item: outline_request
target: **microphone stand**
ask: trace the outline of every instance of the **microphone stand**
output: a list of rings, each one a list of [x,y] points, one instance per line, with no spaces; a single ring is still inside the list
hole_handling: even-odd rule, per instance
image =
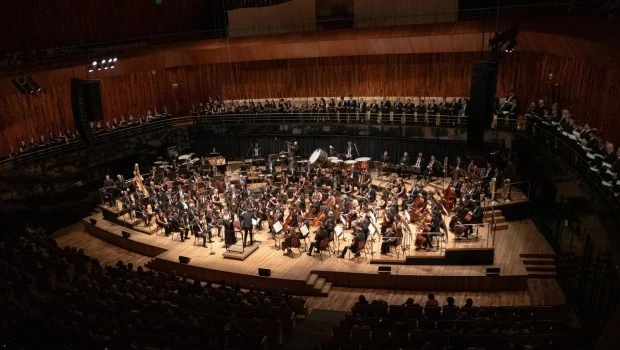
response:
[[[353,146],[354,145],[358,158],[360,157],[359,151],[356,144],[354,142]]]

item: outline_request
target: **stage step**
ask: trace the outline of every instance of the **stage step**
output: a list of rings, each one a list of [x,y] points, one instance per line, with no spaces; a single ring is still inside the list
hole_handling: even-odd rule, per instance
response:
[[[525,267],[528,272],[530,271],[535,272],[556,272],[556,270],[557,270],[555,265],[545,266],[528,266],[526,265]]]
[[[508,223],[501,223],[503,224],[498,224],[495,226],[495,230],[498,231],[500,231],[507,230],[509,226]]]
[[[495,222],[498,224],[507,222],[504,216],[496,216],[495,218]],[[487,217],[489,218],[484,218],[484,222],[491,223],[492,221],[492,217]]]
[[[528,278],[537,278],[556,279],[557,277],[557,275],[555,271],[551,272],[544,272],[528,273]]]
[[[533,259],[523,260],[524,265],[555,265],[555,259],[551,258],[552,259]]]
[[[316,282],[319,277],[318,274],[310,274],[308,278],[306,283],[309,285],[310,285],[314,286]]]
[[[326,282],[321,290],[321,294],[326,295],[328,295],[332,288],[332,283],[330,282]]]
[[[326,279],[324,278],[318,278],[313,286],[316,290],[322,290],[322,289],[326,282]]]
[[[501,211],[502,210],[496,209],[492,209],[494,210],[488,209],[484,211],[483,216],[484,219],[490,218],[493,216],[493,212],[494,213],[496,217],[502,216],[503,215]]]
[[[521,253],[520,255],[523,264],[528,274],[528,278],[546,278],[553,279],[557,278],[557,268],[556,263],[555,254],[536,253]]]
[[[556,255],[553,253],[521,253],[520,256],[522,259],[533,258],[543,258],[553,259],[555,260]]]

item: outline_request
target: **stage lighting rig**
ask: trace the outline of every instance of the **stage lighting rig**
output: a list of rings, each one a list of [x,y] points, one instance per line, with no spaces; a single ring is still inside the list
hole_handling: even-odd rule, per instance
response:
[[[93,60],[92,63],[87,66],[87,70],[90,74],[91,73],[95,70],[99,71],[104,70],[114,69],[117,61],[118,61],[118,57],[111,57],[107,58],[107,57],[100,60]]]
[[[34,95],[42,91],[42,89],[34,79],[29,75],[26,76],[18,77],[11,79],[11,82],[18,91],[23,94],[30,94]]]
[[[491,50],[492,55],[497,59],[501,59],[505,53],[512,53],[516,47],[517,43],[517,39],[518,29],[516,25],[515,25],[505,31],[497,33],[494,37],[490,39],[488,43]]]

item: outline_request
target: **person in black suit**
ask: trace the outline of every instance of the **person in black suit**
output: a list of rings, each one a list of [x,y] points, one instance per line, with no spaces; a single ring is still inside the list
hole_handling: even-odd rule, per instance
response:
[[[423,169],[425,167],[426,163],[422,152],[419,152],[418,156],[415,161],[414,160],[413,166],[419,169]],[[419,171],[418,172],[419,174]]]
[[[383,97],[383,101],[382,99],[380,106],[382,115],[382,123],[386,123],[389,119],[389,115],[392,110],[392,106],[390,101],[385,97]]]
[[[115,200],[117,196],[117,188],[115,182],[111,179],[109,175],[106,175],[105,179],[103,183],[103,190],[102,188],[103,197],[104,201],[108,201],[110,206],[113,206]]]
[[[345,97],[341,97],[338,103],[338,106],[337,106],[339,114],[338,119],[339,122],[341,118],[345,118],[346,117],[347,107],[347,103],[344,98]]]
[[[427,108],[429,115],[429,124],[431,125],[435,125],[436,123],[436,119],[437,115],[439,112],[439,107],[436,103],[435,99],[431,99],[431,101],[428,106]]]
[[[356,100],[354,100],[352,95],[349,95],[349,100],[348,98],[346,107],[347,113],[347,123],[350,122],[351,117],[355,115],[357,104]]]
[[[353,241],[351,245],[349,246],[345,246],[338,258],[344,258],[345,254],[349,248],[355,255],[355,257],[359,257],[360,256],[360,252],[358,250],[358,246],[359,242],[366,241],[368,233],[368,229],[367,227],[364,229],[360,228]]]
[[[198,218],[196,217],[192,220],[192,224],[191,228],[193,233],[195,237],[199,237],[202,238],[203,242],[203,247],[206,247],[207,233],[208,231],[210,236],[210,230],[204,230]],[[213,242],[210,237],[209,238],[209,242]]]
[[[425,177],[428,181],[432,176],[437,176],[437,174],[439,170],[440,165],[438,161],[437,162],[434,155],[432,155],[426,167],[425,168]]]
[[[253,245],[253,228],[252,221],[254,217],[253,211],[249,210],[245,210],[240,214],[241,226],[244,230],[243,245],[245,248],[247,241],[248,234],[250,238],[250,245]]]
[[[398,166],[398,173],[400,177],[402,177],[405,170],[405,168],[407,168],[410,163],[410,160],[408,152],[404,152],[401,158],[400,159]]]
[[[377,104],[376,100],[373,100],[373,104],[372,102],[369,107],[370,113],[370,122],[372,122],[377,123],[378,113],[380,109],[379,105]]]
[[[409,97],[404,105],[405,120],[405,124],[412,121],[413,119],[415,109],[415,105],[411,100]]]
[[[360,101],[358,107],[357,106],[359,113],[359,121],[363,124],[366,120],[367,104],[363,98],[360,98]]]
[[[404,105],[403,104],[400,100],[400,98],[397,98],[393,106],[394,115],[394,119],[393,123],[397,123],[396,122],[401,120],[404,109]]]

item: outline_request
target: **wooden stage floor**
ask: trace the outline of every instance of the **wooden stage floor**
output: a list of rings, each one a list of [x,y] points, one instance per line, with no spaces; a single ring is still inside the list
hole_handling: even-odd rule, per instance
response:
[[[322,253],[322,259],[316,252],[312,257],[305,255],[305,248],[314,237],[314,227],[309,235],[309,240],[302,242],[301,254],[296,248],[292,257],[273,247],[275,243],[264,222],[262,229],[253,231],[258,249],[242,261],[224,258],[223,254],[226,250],[218,237],[214,235],[215,242],[204,248],[201,240],[194,243],[194,236],[182,243],[176,235],[174,240],[157,231],[154,225],[147,228],[141,223],[131,229],[104,219],[101,209],[109,211],[114,209],[103,207],[83,221],[85,231],[119,247],[153,258],[148,265],[153,268],[174,271],[192,278],[215,281],[224,280],[230,283],[275,289],[288,289],[298,294],[317,295],[326,295],[333,286],[351,288],[382,288],[410,290],[523,290],[527,288],[528,273],[522,260],[521,253],[548,259],[553,257],[553,251],[530,219],[503,223],[505,229],[494,231],[488,225],[480,228],[477,240],[456,240],[451,232],[437,251],[415,251],[413,243],[416,227],[410,224],[413,234],[408,248],[397,253],[394,249],[387,255],[380,255],[380,237],[368,246],[368,254],[362,254],[359,260],[348,254],[344,259],[337,258],[336,254]],[[476,254],[483,250],[493,250],[493,264],[479,265],[446,265],[440,263],[447,250],[466,251]],[[524,194],[513,188],[513,201],[509,203],[499,203],[498,207],[516,205],[528,200]],[[353,237],[350,230],[344,230],[343,237],[334,244],[335,249],[341,250],[350,243]],[[449,184],[448,180],[427,184],[427,189],[434,188],[436,192]],[[499,267],[502,273],[498,276],[486,276],[486,267]],[[373,174],[373,184],[383,188],[387,178]],[[391,274],[377,274],[379,265],[391,265]],[[271,277],[259,277],[257,273],[259,268],[271,269]],[[192,260],[186,265],[179,263],[179,255],[188,257]],[[242,248],[241,239],[230,249],[240,251]],[[405,264],[405,259],[410,260],[425,261],[416,265]],[[123,238],[122,231],[131,233],[131,238]],[[405,180],[408,190],[413,181]],[[90,224],[90,219],[96,219],[96,225]],[[444,222],[448,223],[450,218],[444,215]],[[382,216],[380,211],[377,216],[380,221]]]

